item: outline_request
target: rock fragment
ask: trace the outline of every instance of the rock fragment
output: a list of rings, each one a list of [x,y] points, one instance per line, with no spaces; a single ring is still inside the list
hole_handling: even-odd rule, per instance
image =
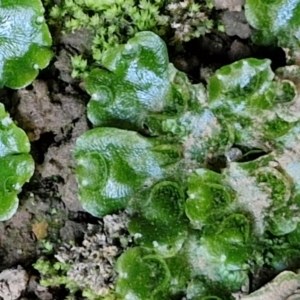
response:
[[[21,294],[26,288],[29,277],[25,270],[20,266],[19,265],[17,269],[7,269],[0,273],[0,297],[1,297],[6,300],[17,300],[21,295]]]

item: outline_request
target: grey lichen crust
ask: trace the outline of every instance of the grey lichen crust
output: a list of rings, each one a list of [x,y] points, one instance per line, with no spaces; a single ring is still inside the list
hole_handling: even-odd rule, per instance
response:
[[[76,284],[79,290],[91,292],[96,296],[104,297],[113,294],[114,284],[116,277],[114,266],[116,259],[121,253],[125,251],[131,239],[127,233],[127,216],[124,212],[117,215],[108,215],[103,218],[103,222],[98,225],[89,224],[81,246],[66,244],[59,249],[58,254],[54,256],[59,262],[72,265],[67,272],[68,279]]]

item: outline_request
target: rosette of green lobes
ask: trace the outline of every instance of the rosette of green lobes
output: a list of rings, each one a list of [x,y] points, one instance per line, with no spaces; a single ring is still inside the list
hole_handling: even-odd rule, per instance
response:
[[[135,237],[135,241],[141,246],[154,249],[157,253],[164,257],[168,257],[172,256],[178,252],[186,238],[187,234],[187,219],[184,213],[185,196],[184,192],[178,183],[170,181],[161,181],[152,187],[149,193],[149,190],[144,192],[131,203],[134,213],[130,220],[128,228],[130,233]]]
[[[158,36],[151,32],[141,32],[136,34],[134,38],[130,39],[127,44],[118,46],[113,51],[105,52],[103,60],[103,66],[107,70],[99,69],[92,70],[86,80],[85,85],[87,92],[91,95],[91,99],[88,105],[88,117],[95,126],[110,126],[122,128],[139,130],[144,126],[146,118],[150,114],[154,115],[165,110],[168,111],[173,107],[179,108],[181,98],[172,86],[170,82],[168,69],[169,63],[166,45]]]
[[[254,42],[259,44],[268,45],[278,43],[279,46],[286,47],[291,47],[295,46],[298,48],[300,37],[299,31],[300,23],[300,0],[247,0],[245,6],[245,12],[247,20],[251,26],[258,30],[253,37]]]
[[[123,299],[148,300],[148,299],[152,300],[169,299],[164,295],[167,293],[170,277],[170,272],[166,263],[163,259],[152,251],[143,248],[135,247],[137,248],[132,248],[120,256],[116,265],[116,270],[118,274],[118,277],[116,285],[116,293]]]
[[[25,132],[16,126],[5,111],[4,106],[0,103],[0,222],[11,218],[18,208],[18,199],[17,195],[21,190],[22,185],[30,179],[34,171],[34,162],[32,158],[29,154],[30,148],[30,144]]]
[[[235,139],[235,143],[251,148],[255,148],[266,149],[266,141],[271,141],[285,134],[294,124],[298,117],[289,118],[294,112],[289,112],[288,107],[295,104],[291,100],[297,93],[295,85],[291,82],[287,81],[274,81],[274,74],[270,67],[270,61],[266,59],[260,60],[251,58],[241,60],[230,65],[220,68],[211,78],[208,85],[208,106],[218,118],[226,120],[233,128]],[[284,107],[282,107],[283,98],[287,97]],[[281,109],[284,112],[280,113]]]
[[[43,16],[44,10],[43,6],[40,0],[2,0],[0,4],[0,86],[5,86],[17,89],[28,85],[34,80],[38,73],[39,69],[45,68],[48,64],[52,56],[50,48],[52,42],[51,37]]]
[[[142,188],[147,188],[151,187],[153,183],[163,179],[169,167],[171,168],[177,161],[180,157],[179,151],[176,158],[173,151],[169,151],[171,146],[165,145],[158,146],[156,139],[147,139],[135,132],[120,129],[103,127],[90,130],[78,138],[74,151],[74,155],[77,163],[76,173],[79,189],[79,196],[84,208],[93,215],[101,217],[105,215],[126,207],[129,199]]]
[[[189,178],[187,195],[188,193],[188,198],[186,202],[186,209],[185,207],[186,214],[190,221],[193,228],[198,229],[202,229],[205,225],[213,223],[224,217],[229,211],[230,205],[233,201],[235,197],[234,190],[227,186],[222,175],[206,169],[197,169]]]

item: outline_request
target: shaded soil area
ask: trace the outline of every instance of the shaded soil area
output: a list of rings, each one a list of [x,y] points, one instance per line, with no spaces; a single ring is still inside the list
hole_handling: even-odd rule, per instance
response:
[[[72,34],[56,38],[55,48],[56,56],[48,68],[42,71],[32,85],[17,91],[6,89],[0,90],[0,100],[20,127],[24,129],[30,139],[32,148],[31,152],[36,164],[36,171],[29,183],[24,186],[23,191],[19,196],[20,202],[18,211],[10,220],[0,223],[0,299],[44,300],[63,299],[67,292],[62,289],[56,290],[46,289],[39,284],[38,272],[33,269],[32,265],[45,251],[44,240],[50,241],[57,249],[61,244],[73,241],[81,242],[88,223],[97,224],[98,219],[83,211],[77,195],[77,188],[74,172],[75,163],[72,157],[72,152],[76,139],[91,127],[86,117],[86,105],[89,101],[89,97],[84,90],[81,82],[70,77],[72,69],[69,56],[87,51],[88,45],[85,31],[78,31]],[[250,39],[252,31],[241,12],[226,11],[222,17],[226,27],[226,33],[215,32],[187,43],[180,52],[169,46],[170,59],[178,69],[187,73],[192,82],[201,82],[205,83],[214,71],[222,66],[246,57],[267,58],[272,59],[272,67],[275,69],[286,64],[283,51],[278,48],[265,48],[254,46]],[[264,274],[257,274],[252,281],[252,288],[257,288],[274,276],[270,270],[264,270]]]

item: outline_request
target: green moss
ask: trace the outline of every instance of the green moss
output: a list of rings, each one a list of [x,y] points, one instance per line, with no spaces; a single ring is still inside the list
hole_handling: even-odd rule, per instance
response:
[[[62,0],[60,4],[53,4],[53,1],[44,0],[48,13],[49,23],[54,26],[60,25],[64,32],[71,32],[81,29],[87,30],[91,36],[91,53],[82,53],[78,56],[74,56],[72,59],[73,70],[72,77],[86,77],[90,68],[91,64],[101,65],[103,62],[103,54],[106,50],[113,51],[114,47],[125,43],[137,33],[143,31],[148,30],[154,32],[180,48],[182,43],[210,32],[213,27],[216,29],[218,24],[210,16],[212,13],[213,7],[205,2],[200,4],[192,0],[186,0],[179,2],[176,0],[169,1],[165,0],[119,0],[115,1],[75,0]],[[88,59],[89,64],[86,63]]]

